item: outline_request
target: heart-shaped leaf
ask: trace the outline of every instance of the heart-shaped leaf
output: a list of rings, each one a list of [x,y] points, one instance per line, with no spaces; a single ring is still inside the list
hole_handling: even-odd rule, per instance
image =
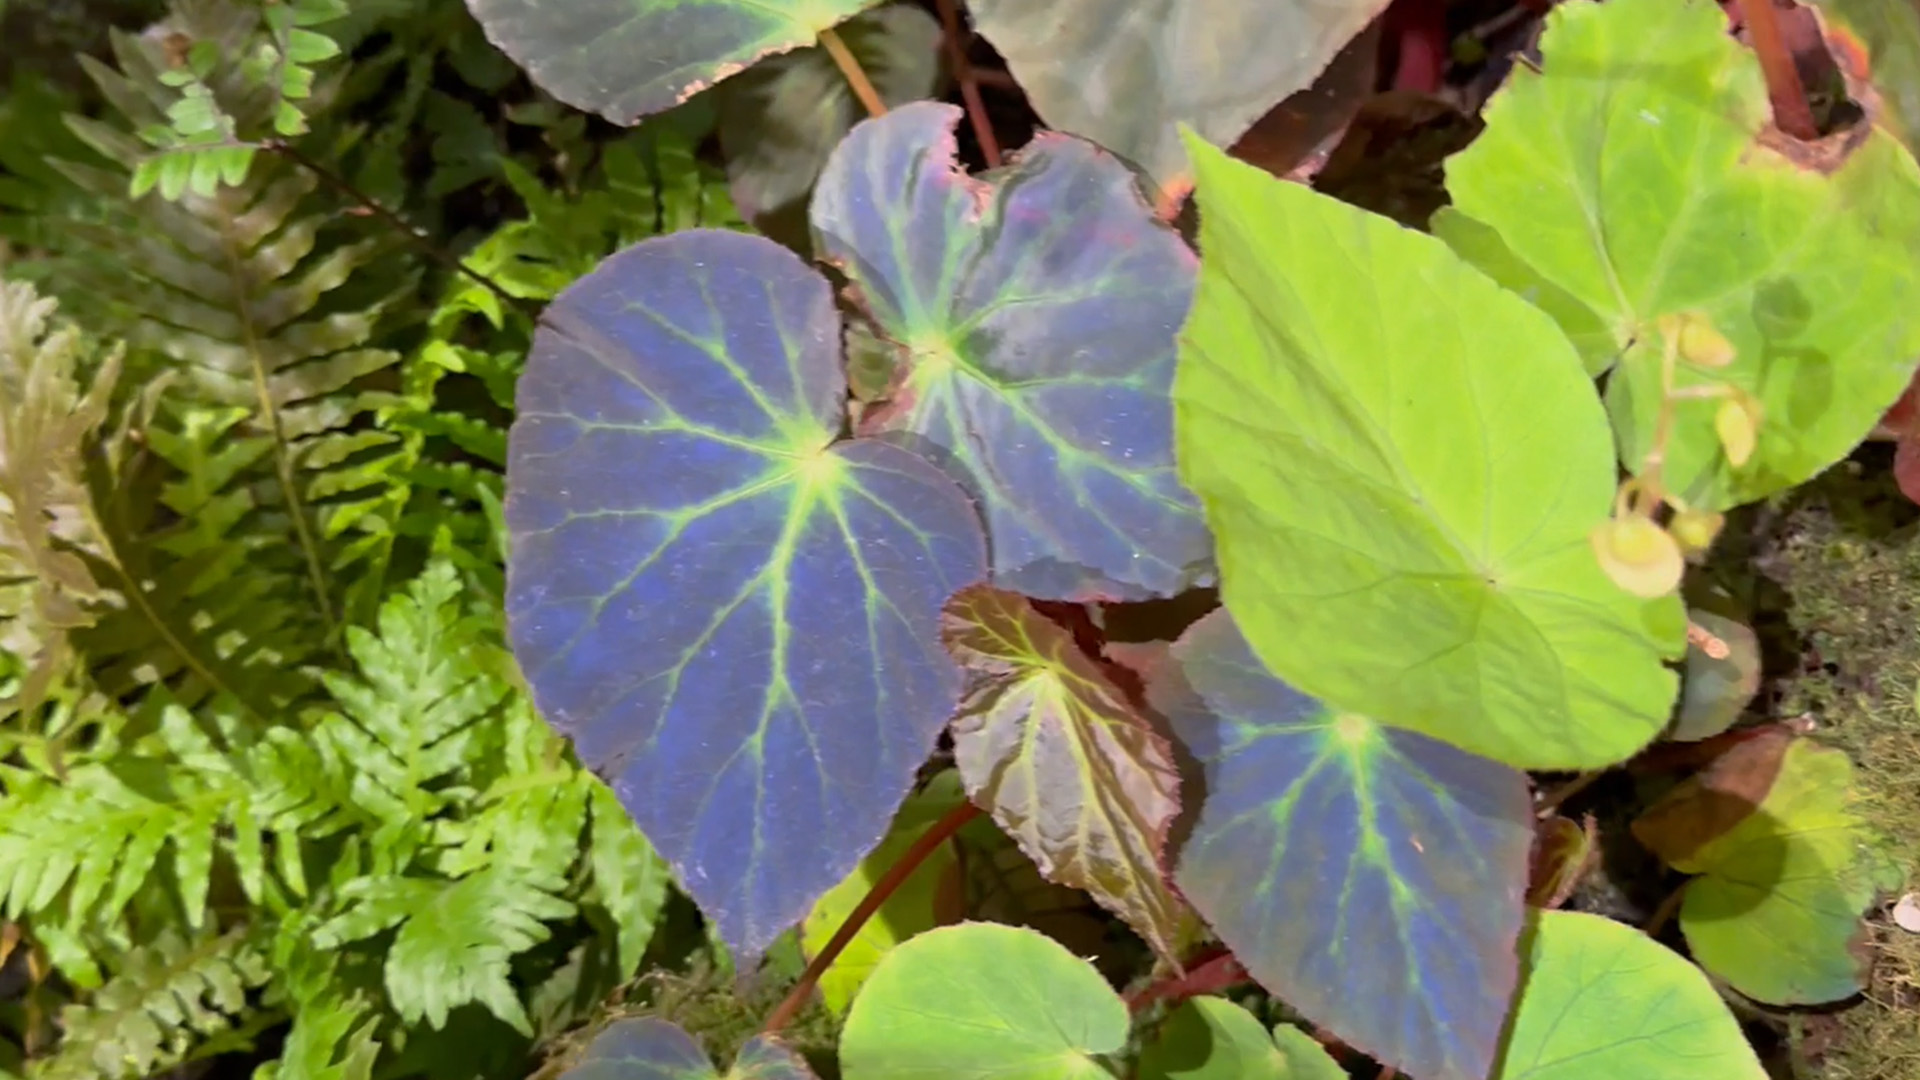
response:
[[[1743,1031],[1710,982],[1697,967],[1633,927],[1583,912],[1538,911],[1524,943],[1527,970],[1496,1080],[1763,1080],[1767,1077]]]
[[[1312,84],[1339,51],[1387,5],[1382,0],[1110,0],[972,0],[967,6],[979,31],[993,43],[1042,118],[1055,129],[1079,134],[1142,166],[1161,185],[1172,182],[1187,162],[1178,138],[1178,124],[1191,124],[1212,142],[1229,145],[1280,101]]]
[[[1607,392],[1623,461],[1638,471],[1653,440],[1662,395],[1665,317],[1703,318],[1732,344],[1734,360],[1723,368],[1680,362],[1673,384],[1681,391],[1726,384],[1753,396],[1763,407],[1751,458],[1736,466],[1716,434],[1714,417],[1728,398],[1697,394],[1677,400],[1662,482],[1697,509],[1718,510],[1760,498],[1808,479],[1852,451],[1904,389],[1920,351],[1920,272],[1920,169],[1893,135],[1863,124],[1817,154],[1772,130],[1766,89],[1756,56],[1727,33],[1725,17],[1713,0],[1578,0],[1554,7],[1541,42],[1543,71],[1520,67],[1485,108],[1486,131],[1447,165],[1448,189],[1459,211],[1498,230],[1509,248],[1543,278],[1601,315],[1624,354]]]
[[[1782,1006],[1826,1003],[1852,996],[1862,988],[1863,962],[1856,952],[1863,913],[1875,896],[1875,863],[1868,831],[1848,806],[1852,766],[1846,754],[1779,731],[1742,742],[1647,810],[1634,824],[1634,835],[1676,869],[1701,876],[1687,883],[1678,918],[1695,960],[1749,998]]]
[[[732,1068],[722,1075],[697,1042],[679,1026],[659,1018],[630,1018],[617,1021],[599,1032],[573,1065],[561,1074],[559,1080],[815,1080],[815,1075],[800,1056],[771,1037],[755,1035],[741,1049]]]
[[[860,125],[835,151],[816,190],[811,214],[819,253],[849,274],[878,331],[896,346],[899,360],[891,401],[862,420],[862,431],[886,431],[944,466],[974,495],[986,517],[996,584],[1044,599],[1137,599],[1178,593],[1210,574],[1210,542],[1196,506],[1175,475],[1169,393],[1177,330],[1189,300],[1195,260],[1177,235],[1154,219],[1127,168],[1086,141],[1042,134],[998,177],[972,180],[956,165],[953,128],[961,112],[944,104],[916,103]]]
[[[948,603],[942,641],[970,674],[967,689],[951,727],[956,763],[976,804],[986,808],[1050,880],[1083,889],[1126,921],[1165,958],[1178,963],[1192,928],[1192,913],[1169,889],[1162,859],[1166,836],[1180,808],[1178,773],[1170,746],[1065,628],[1042,615],[1024,596],[984,584],[964,589]]]
[[[573,0],[467,0],[491,42],[527,71],[535,83],[561,101],[625,126],[673,106],[768,55],[814,43],[818,33],[879,2],[873,0]]]
[[[1465,264],[1441,242],[1238,162],[1193,139],[1201,219],[1202,279],[1186,329],[1175,393],[1182,474],[1203,501],[1219,547],[1223,598],[1260,659],[1282,679],[1331,705],[1422,732],[1519,767],[1586,768],[1620,761],[1648,742],[1668,720],[1676,679],[1661,663],[1684,645],[1684,611],[1677,596],[1639,601],[1606,578],[1588,539],[1611,512],[1617,474],[1605,415],[1577,356],[1551,319]]]
[[[508,608],[514,649],[545,719],[573,739],[582,760],[599,771],[735,952],[751,957],[792,925],[880,840],[958,695],[958,671],[937,642],[938,613],[949,594],[984,575],[984,538],[967,496],[934,467],[900,448],[868,440],[835,443],[846,385],[838,361],[839,328],[828,283],[778,244],[737,233],[698,229],[640,243],[612,257],[549,306],[518,389],[519,414],[510,436],[507,517],[511,533]]]
[[[1492,1065],[1514,988],[1532,829],[1526,776],[1427,737],[1331,710],[1267,674],[1223,609],[1192,625],[1172,649],[1172,663],[1149,670],[1149,696],[1202,767],[1205,797],[1177,861],[1176,884],[1255,979],[1306,1017],[1380,1060],[1426,1080],[1483,1080]]]
[[[1109,1080],[1113,1076],[1095,1058],[1121,1050],[1130,1027],[1126,1006],[1092,966],[1036,931],[997,924],[968,923],[924,933],[886,955],[850,1009],[839,1048],[846,1080]]]

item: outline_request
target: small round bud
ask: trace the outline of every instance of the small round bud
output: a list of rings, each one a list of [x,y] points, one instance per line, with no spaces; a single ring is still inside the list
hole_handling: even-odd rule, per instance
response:
[[[1674,537],[1650,518],[1636,514],[1605,521],[1592,532],[1590,540],[1601,567],[1615,583],[1636,596],[1656,598],[1673,592],[1679,585],[1685,569],[1684,556]]]

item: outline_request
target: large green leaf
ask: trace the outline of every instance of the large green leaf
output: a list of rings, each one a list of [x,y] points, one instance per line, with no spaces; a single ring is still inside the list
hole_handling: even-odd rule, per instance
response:
[[[1202,499],[1218,545],[1224,599],[1259,658],[1286,682],[1331,706],[1423,732],[1481,755],[1523,767],[1587,768],[1621,760],[1651,739],[1667,719],[1677,680],[1660,662],[1683,647],[1685,614],[1677,597],[1641,602],[1612,584],[1595,560],[1588,534],[1609,515],[1616,477],[1605,416],[1575,352],[1549,318],[1462,262],[1441,242],[1254,169],[1193,138],[1203,266],[1176,376],[1177,444],[1183,479]]]
[[[815,43],[818,33],[875,4],[878,0],[599,0],[468,0],[468,5],[496,46],[527,70],[534,82],[564,103],[600,114],[616,124],[629,124],[673,106],[768,55]]]
[[[1742,743],[1653,806],[1634,824],[1634,834],[1679,871],[1702,875],[1687,884],[1678,919],[1696,961],[1745,995],[1777,1006],[1819,1004],[1852,996],[1863,987],[1863,962],[1855,951],[1863,912],[1874,900],[1876,859],[1868,830],[1848,806],[1852,767],[1846,753],[1780,733]]]
[[[1526,976],[1503,1058],[1492,1080],[1761,1080],[1767,1076],[1731,1012],[1699,969],[1636,929],[1592,914],[1543,910],[1527,942]]]
[[[854,1002],[841,1037],[841,1063],[846,1080],[1110,1080],[1112,1075],[1094,1056],[1117,1052],[1126,1041],[1129,1023],[1126,1006],[1092,966],[1036,931],[997,924],[969,923],[921,934],[884,958]]]
[[[1049,880],[1087,890],[1095,900],[1124,919],[1164,957],[1176,963],[1197,920],[1170,887],[1163,856],[1168,832],[1180,810],[1180,783],[1171,746],[1095,659],[1080,648],[1069,631],[1041,614],[1025,596],[984,584],[962,589],[947,605],[942,633],[947,648],[968,672],[967,690],[951,725],[956,763],[969,793],[1013,837]]]
[[[1656,326],[1661,317],[1702,312],[1735,348],[1735,361],[1720,370],[1680,363],[1677,388],[1729,383],[1757,397],[1765,412],[1751,459],[1735,469],[1720,447],[1713,419],[1722,398],[1696,396],[1679,400],[1664,469],[1665,487],[1699,508],[1721,509],[1763,497],[1816,475],[1858,445],[1905,386],[1920,352],[1920,272],[1912,255],[1920,241],[1920,168],[1886,131],[1864,128],[1845,138],[1854,144],[1838,168],[1772,132],[1765,86],[1755,56],[1726,33],[1725,18],[1712,0],[1575,0],[1553,9],[1542,42],[1544,73],[1520,67],[1486,109],[1487,130],[1447,166],[1448,186],[1458,210],[1497,229],[1513,252],[1545,279],[1600,314],[1624,353],[1607,394],[1622,457],[1637,470],[1652,443],[1661,394],[1664,338]]]
[[[1084,136],[1142,166],[1156,181],[1165,184],[1182,172],[1186,163],[1176,126],[1189,123],[1213,142],[1230,144],[1282,99],[1309,86],[1339,51],[1386,6],[1384,0],[1104,0],[971,0],[968,7],[979,31],[993,43],[1043,119],[1053,128]]]

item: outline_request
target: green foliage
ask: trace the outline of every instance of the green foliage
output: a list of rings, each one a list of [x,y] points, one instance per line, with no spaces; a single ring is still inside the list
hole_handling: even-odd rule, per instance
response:
[[[1709,0],[1567,0],[1485,110],[1485,132],[1445,167],[1451,205],[1421,234],[1235,160],[1177,124],[1227,143],[1263,114],[1316,127],[1295,92],[1380,11],[1378,1],[1250,5],[1068,3],[1037,17],[992,0],[966,6],[1051,129],[990,178],[964,174],[1002,112],[922,103],[965,50],[919,9],[869,0],[637,0],[619,9],[529,0],[174,0],[160,23],[109,30],[79,92],[21,71],[0,106],[0,967],[29,981],[24,1005],[0,999],[0,1076],[134,1078],[244,1057],[257,1080],[523,1076],[543,1045],[635,990],[655,1017],[619,1019],[543,1073],[805,1079],[814,1067],[760,1026],[765,983],[728,994],[728,940],[781,981],[821,954],[878,883],[900,884],[821,981],[848,1077],[1340,1077],[1364,1054],[1427,1080],[1764,1075],[1727,1002],[1799,1007],[1869,991],[1874,902],[1905,885],[1857,808],[1846,755],[1778,729],[1719,738],[1754,710],[1768,622],[1684,607],[1732,509],[1799,485],[1856,448],[1914,372],[1920,218],[1911,19],[1826,0],[1872,55],[1840,57],[1862,119],[1814,144],[1787,137],[1780,46],[1731,34]],[[1523,900],[1580,904],[1597,831],[1511,768],[1609,770],[1666,737],[1646,760],[1704,762],[1636,819],[1634,836],[1686,882],[1671,907],[1692,963],[1633,927],[1584,913],[1529,911]],[[804,209],[842,293],[767,238],[742,239],[726,176],[769,229]],[[1140,635],[1118,598],[1216,604],[1226,610]],[[669,871],[632,820],[646,820],[710,925],[670,934]],[[1200,203],[1198,290],[1173,348],[1196,263],[1169,221],[1189,180]],[[90,8],[86,0],[0,0],[0,28],[36,13]],[[692,948],[696,976],[632,982],[647,961]],[[862,61],[894,111],[856,125]],[[1248,65],[1276,33],[1303,43],[1288,63]],[[515,584],[505,581],[510,458]],[[1796,42],[1823,25],[1776,9]],[[1339,1063],[1296,1020],[1340,1038]],[[1551,833],[1524,873],[1537,816]],[[772,656],[772,682],[733,678]]]
[[[1910,255],[1920,240],[1920,168],[1892,134],[1874,125],[1857,130],[1840,161],[1769,135],[1768,94],[1755,56],[1725,33],[1721,10],[1705,1],[1625,0],[1558,7],[1542,39],[1543,71],[1520,70],[1486,108],[1487,133],[1446,165],[1448,189],[1459,211],[1492,227],[1535,275],[1596,313],[1612,334],[1619,365],[1606,392],[1624,463],[1675,493],[1684,505],[1719,511],[1803,483],[1857,446],[1906,385],[1920,349],[1920,327],[1904,314],[1920,305],[1920,279]],[[1733,355],[1716,363],[1667,356],[1662,319],[1702,318],[1723,335]],[[1712,417],[1729,399],[1758,403],[1758,438],[1749,458],[1723,448]],[[1646,78],[1649,65],[1672,73],[1668,78]],[[1670,438],[1657,417],[1673,410]],[[1569,133],[1548,142],[1537,134],[1546,129]]]
[[[510,1076],[538,1034],[568,1025],[638,970],[667,897],[668,873],[615,800],[534,714],[502,641],[498,492],[513,385],[531,320],[467,278],[428,278],[430,263],[375,214],[358,214],[338,179],[379,189],[421,125],[450,114],[425,89],[438,62],[487,81],[477,27],[459,11],[395,3],[342,16],[339,4],[180,0],[165,23],[142,35],[112,32],[113,64],[85,62],[106,108],[56,122],[67,101],[24,93],[0,105],[0,234],[21,246],[0,289],[0,907],[64,998],[61,1042],[28,1056],[27,1076],[137,1076],[250,1047],[270,1027],[285,1033],[258,1080],[451,1074],[457,1061]],[[523,198],[528,216],[497,228],[470,261],[498,268],[517,297],[544,299],[622,242],[692,223],[737,224],[717,170],[693,160],[691,136],[665,127],[609,142],[557,192],[486,129],[485,174]],[[343,114],[398,65],[405,94],[371,139]],[[390,31],[391,43],[344,65],[333,48]],[[579,139],[578,129],[535,114],[527,120],[554,140]]]
[[[1127,1039],[1127,1009],[1095,969],[1056,942],[1034,931],[985,923],[970,923],[924,932],[886,956],[872,974],[848,1016],[840,1053],[846,1080],[881,1080],[904,1075],[936,1080],[1102,1080],[1112,1075],[1099,1058],[1120,1050]]]
[[[170,931],[128,953],[115,980],[85,1006],[68,1006],[60,1020],[65,1033],[63,1049],[35,1075],[54,1080],[93,1078],[136,1080],[169,1063],[191,1060],[223,1046],[244,1045],[248,1035],[242,1026],[249,1011],[248,994],[269,980],[265,962],[243,929],[186,940]]]
[[[1494,1080],[1601,1080],[1628,1076],[1659,1080],[1687,1080],[1707,1076],[1729,1080],[1758,1080],[1767,1075],[1711,983],[1696,967],[1636,929],[1595,915],[1550,911],[1539,913],[1524,943],[1527,971],[1504,1058]]]
[[[1170,1014],[1142,1051],[1139,1076],[1144,1080],[1336,1080],[1348,1076],[1317,1042],[1298,1028],[1282,1025],[1270,1032],[1244,1008],[1218,997],[1197,997],[1183,1003]]]
[[[1201,285],[1186,328],[1175,393],[1184,477],[1205,503],[1220,552],[1224,598],[1256,652],[1277,675],[1330,704],[1428,734],[1485,756],[1527,767],[1587,768],[1617,762],[1648,741],[1666,722],[1676,680],[1660,665],[1681,648],[1682,608],[1676,597],[1641,600],[1606,579],[1589,546],[1589,534],[1608,516],[1616,478],[1606,418],[1573,350],[1549,318],[1469,268],[1442,243],[1240,164],[1195,139],[1197,194],[1203,206]]]

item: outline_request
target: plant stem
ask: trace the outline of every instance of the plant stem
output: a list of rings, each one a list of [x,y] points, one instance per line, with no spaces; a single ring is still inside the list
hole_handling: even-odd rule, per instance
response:
[[[1230,951],[1222,948],[1192,967],[1184,974],[1170,976],[1150,984],[1128,996],[1126,1003],[1130,1012],[1136,1016],[1150,1006],[1163,1000],[1176,1004],[1192,997],[1207,994],[1217,994],[1249,980],[1250,976]]]
[[[1804,141],[1817,140],[1820,136],[1807,96],[1792,55],[1781,35],[1773,0],[1736,0],[1741,16],[1748,30],[1750,41],[1762,67],[1776,126],[1785,134]]]
[[[1691,879],[1673,890],[1660,904],[1649,918],[1643,929],[1649,937],[1656,936],[1678,909]]]
[[[829,28],[819,31],[820,43],[828,52],[871,117],[882,117],[888,112],[887,107],[857,59],[835,30]]]
[[[363,192],[345,178],[305,154],[284,140],[270,139],[261,144],[262,149],[275,153],[309,171],[340,193],[411,240],[429,256],[449,269],[465,276],[493,292],[510,306],[518,308],[530,314],[537,314],[539,306],[524,298],[515,296],[491,278],[474,269],[415,229],[396,213]]]
[[[955,0],[937,0],[943,27],[943,37],[972,127],[988,168],[998,168],[1002,163],[1001,152],[986,113],[977,78],[968,58],[966,34],[961,25]]]
[[[799,1013],[819,980],[863,926],[897,889],[916,871],[929,855],[981,812],[971,801],[965,801],[946,814],[901,855],[871,887],[866,895],[848,915],[834,935],[808,965],[792,989],[768,1018],[762,1029],[763,1034],[776,1034]]]

